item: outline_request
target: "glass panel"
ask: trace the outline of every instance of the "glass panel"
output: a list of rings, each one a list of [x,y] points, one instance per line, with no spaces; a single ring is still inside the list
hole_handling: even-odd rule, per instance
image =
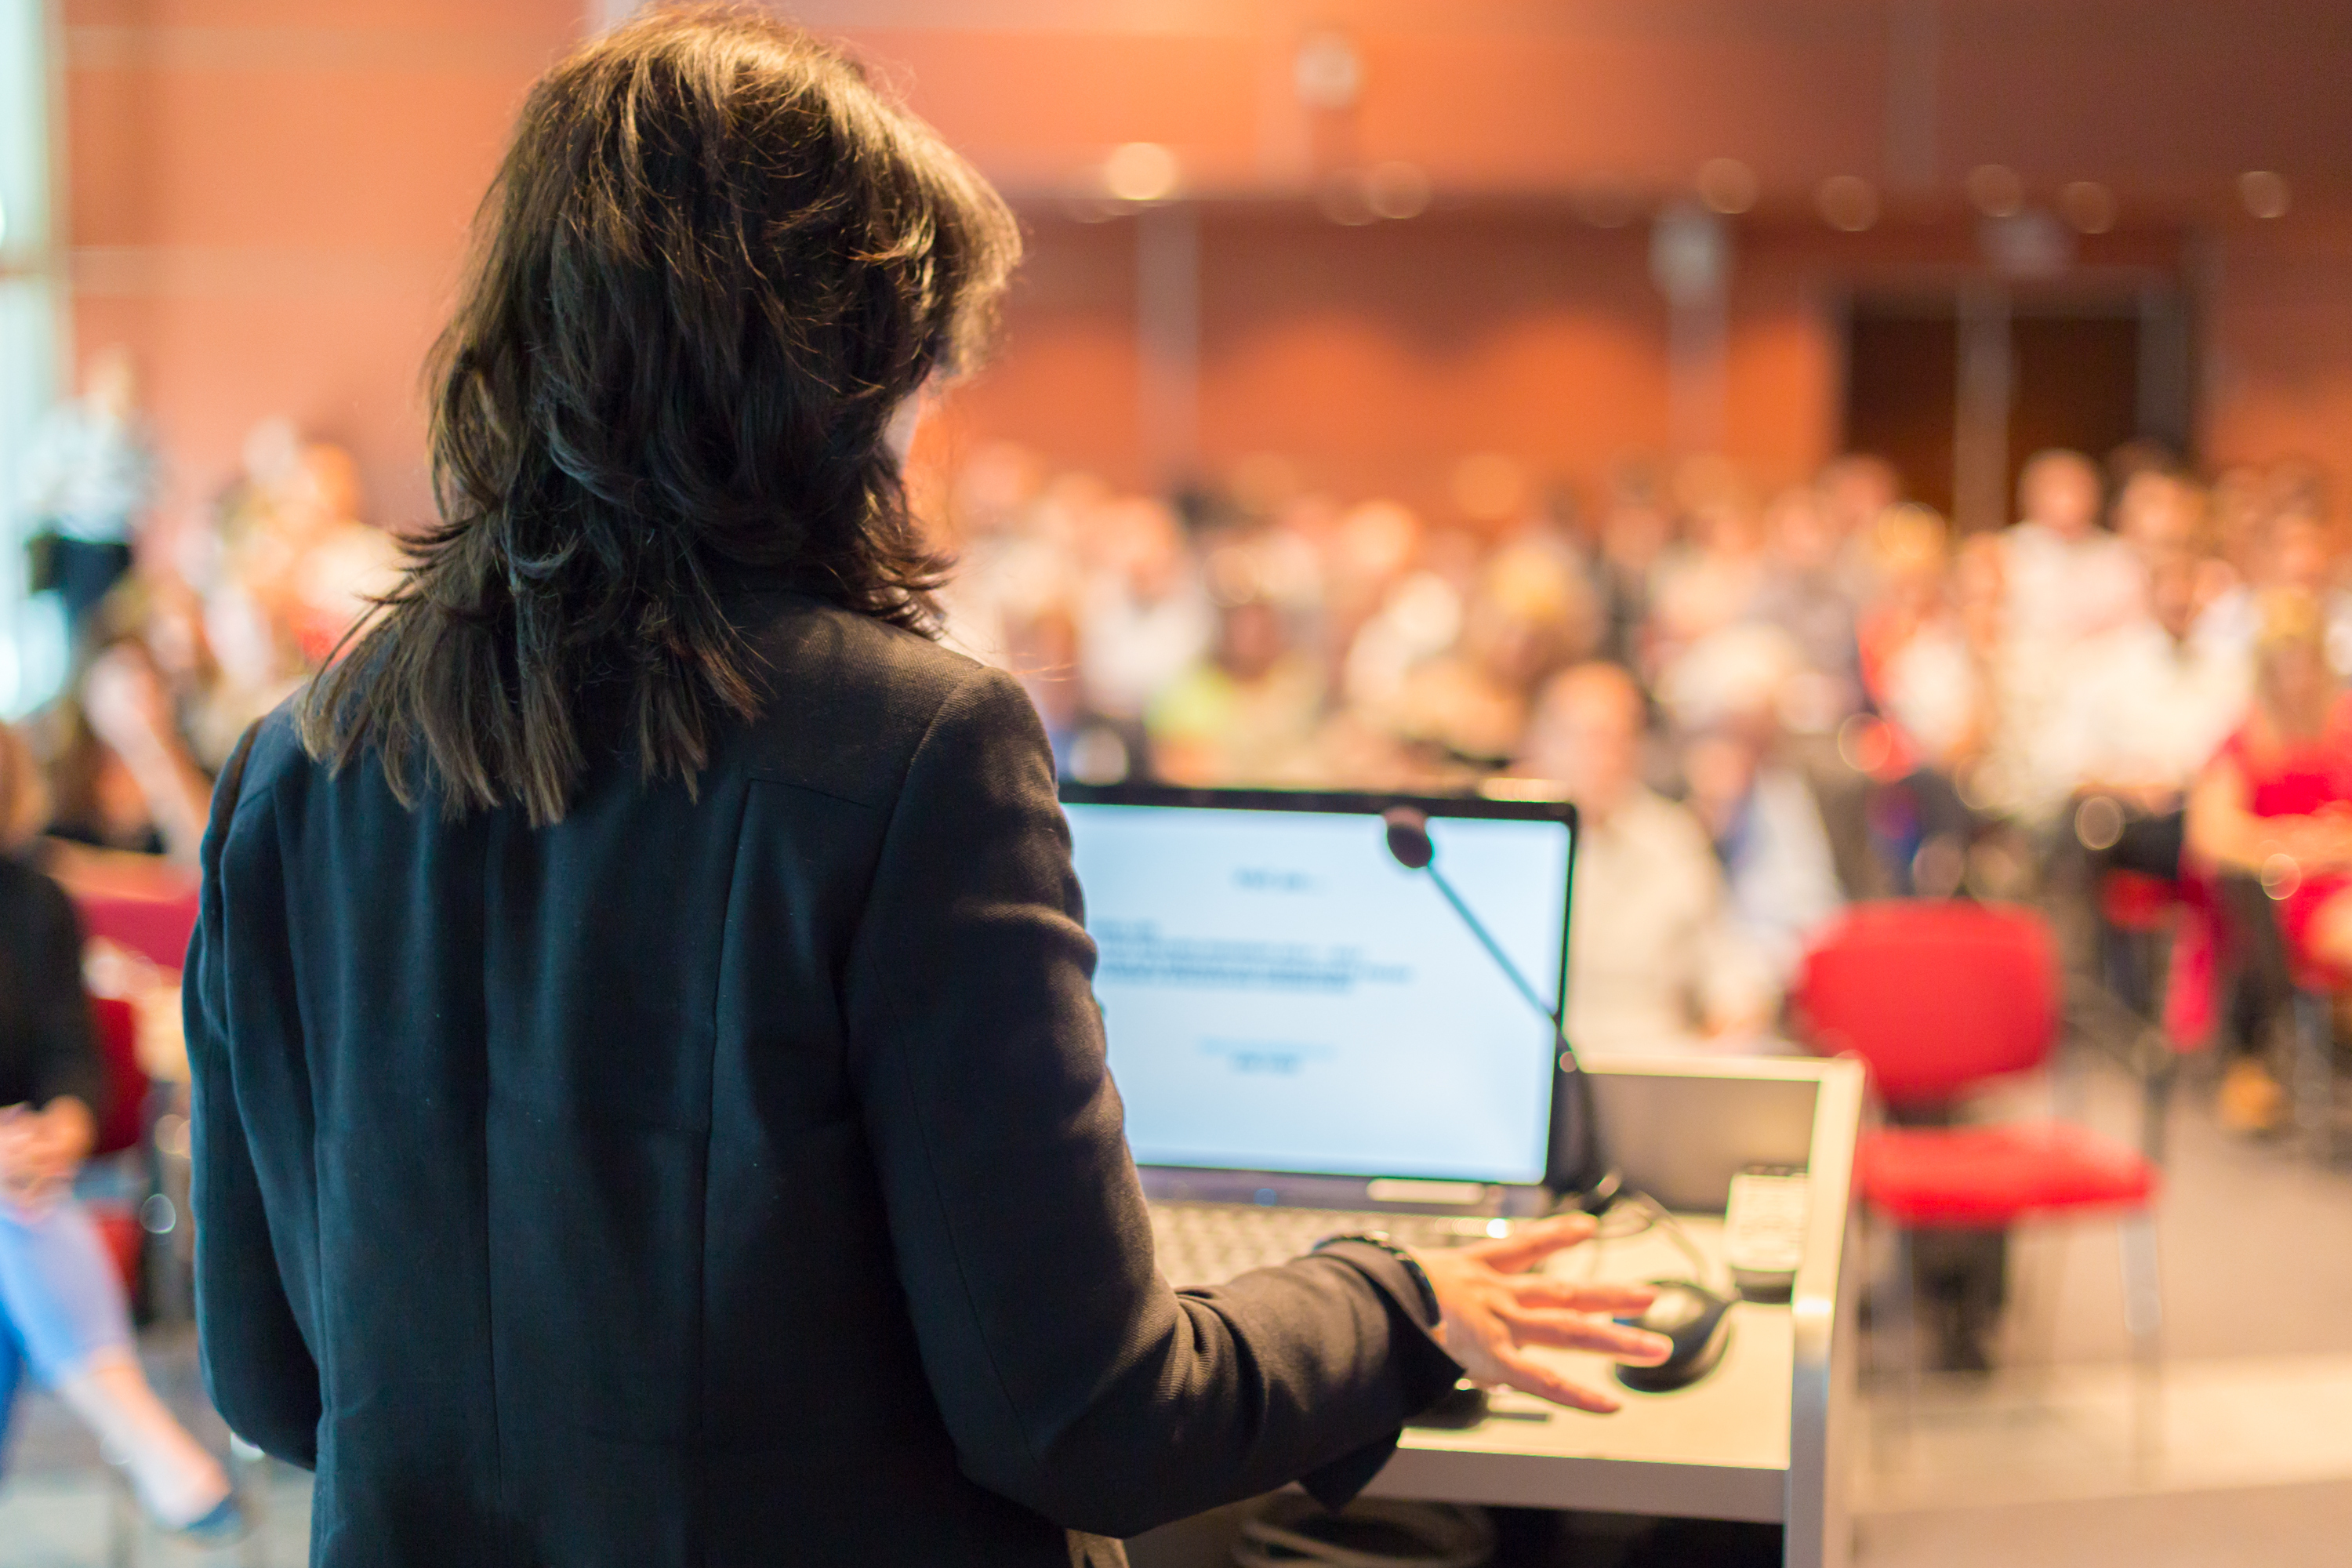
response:
[[[0,0],[0,717],[16,717],[52,695],[63,678],[66,650],[63,626],[53,596],[29,601],[25,593],[25,538],[33,526],[22,502],[21,462],[37,420],[58,392],[60,302],[49,222],[48,77],[44,47],[46,7],[41,0]]]

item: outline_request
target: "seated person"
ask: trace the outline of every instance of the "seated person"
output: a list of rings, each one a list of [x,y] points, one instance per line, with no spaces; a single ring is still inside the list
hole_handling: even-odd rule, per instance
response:
[[[2200,608],[2198,561],[2183,551],[2150,563],[2147,614],[2079,646],[2074,672],[2045,742],[2061,784],[2077,802],[2105,797],[2120,818],[2084,836],[2087,847],[2105,840],[2105,863],[2169,880],[2179,876],[2185,795],[2200,770],[2244,720],[2251,695],[2251,669],[2243,654],[2192,637]]]
[[[1154,699],[1145,714],[1156,777],[1188,785],[1277,784],[1295,782],[1311,773],[1309,750],[1323,703],[1321,671],[1312,656],[1295,647],[1278,606],[1253,592],[1220,606],[1218,639],[1211,656],[1197,662]]]
[[[1643,696],[1622,667],[1597,662],[1577,666],[1554,678],[1542,693],[1521,772],[1559,781],[1583,814],[1572,900],[1567,1032],[1580,1049],[1617,1052],[1751,1045],[1766,1036],[1780,1001],[1769,967],[1738,929],[1707,832],[1691,812],[1642,784],[1641,760],[1646,717]]]
[[[80,977],[79,932],[72,907],[59,887],[19,855],[46,814],[46,800],[26,747],[14,731],[0,728],[0,814],[8,852],[0,856],[0,1440],[24,1373],[28,1368],[119,1457],[143,1507],[160,1525],[202,1542],[224,1541],[241,1531],[242,1518],[222,1467],[173,1418],[150,1388],[133,1350],[131,1325],[116,1267],[71,1184],[94,1140],[104,1083]]]
[[[1793,978],[1813,935],[1843,904],[1827,832],[1811,786],[1801,772],[1772,755],[1770,732],[1753,723],[1726,720],[1709,726],[1692,737],[1685,748],[1684,767],[1691,807],[1708,832],[1724,869],[1733,918],[1751,946],[1769,965],[1776,983],[1784,988]]]
[[[2283,590],[2267,597],[2255,652],[2254,702],[2246,720],[2203,771],[2189,794],[2185,826],[2188,859],[2221,879],[2231,947],[2242,973],[2263,934],[2257,928],[2273,911],[2288,945],[2304,962],[2340,975],[2352,975],[2352,700],[2343,695],[2326,658],[2325,616],[2319,601],[2306,594]],[[2264,1130],[2278,1121],[2283,1094],[2259,1054],[2261,1031],[2243,1028],[2235,1038],[2237,1053],[2225,1076],[2220,1110],[2225,1123],[2242,1131]]]

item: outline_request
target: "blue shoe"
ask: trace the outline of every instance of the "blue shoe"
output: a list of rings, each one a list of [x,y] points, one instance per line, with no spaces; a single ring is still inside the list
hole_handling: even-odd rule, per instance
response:
[[[249,1523],[237,1495],[233,1491],[210,1510],[199,1518],[168,1531],[173,1536],[203,1548],[218,1548],[236,1544],[248,1533]]]

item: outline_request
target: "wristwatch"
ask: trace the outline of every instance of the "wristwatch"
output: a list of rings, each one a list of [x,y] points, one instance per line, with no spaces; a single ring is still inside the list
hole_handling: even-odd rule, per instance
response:
[[[1431,1327],[1443,1322],[1443,1310],[1433,1284],[1417,1258],[1385,1232],[1373,1231],[1335,1235],[1319,1239],[1309,1251],[1317,1253],[1343,1243],[1357,1243],[1373,1247],[1391,1255],[1402,1263],[1414,1285]]]

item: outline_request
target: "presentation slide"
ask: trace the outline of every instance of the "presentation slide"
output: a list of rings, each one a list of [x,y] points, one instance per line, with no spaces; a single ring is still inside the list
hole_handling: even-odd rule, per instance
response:
[[[1097,983],[1132,1151],[1139,1163],[1335,1174],[1413,1176],[1525,1183],[1542,1178],[1554,1050],[1549,1032],[1423,874],[1401,868],[1387,851],[1381,820],[1371,816],[1082,804],[1068,807],[1089,931],[1100,949]],[[1557,1003],[1570,835],[1559,823],[1433,817],[1438,865],[1549,1006]]]

